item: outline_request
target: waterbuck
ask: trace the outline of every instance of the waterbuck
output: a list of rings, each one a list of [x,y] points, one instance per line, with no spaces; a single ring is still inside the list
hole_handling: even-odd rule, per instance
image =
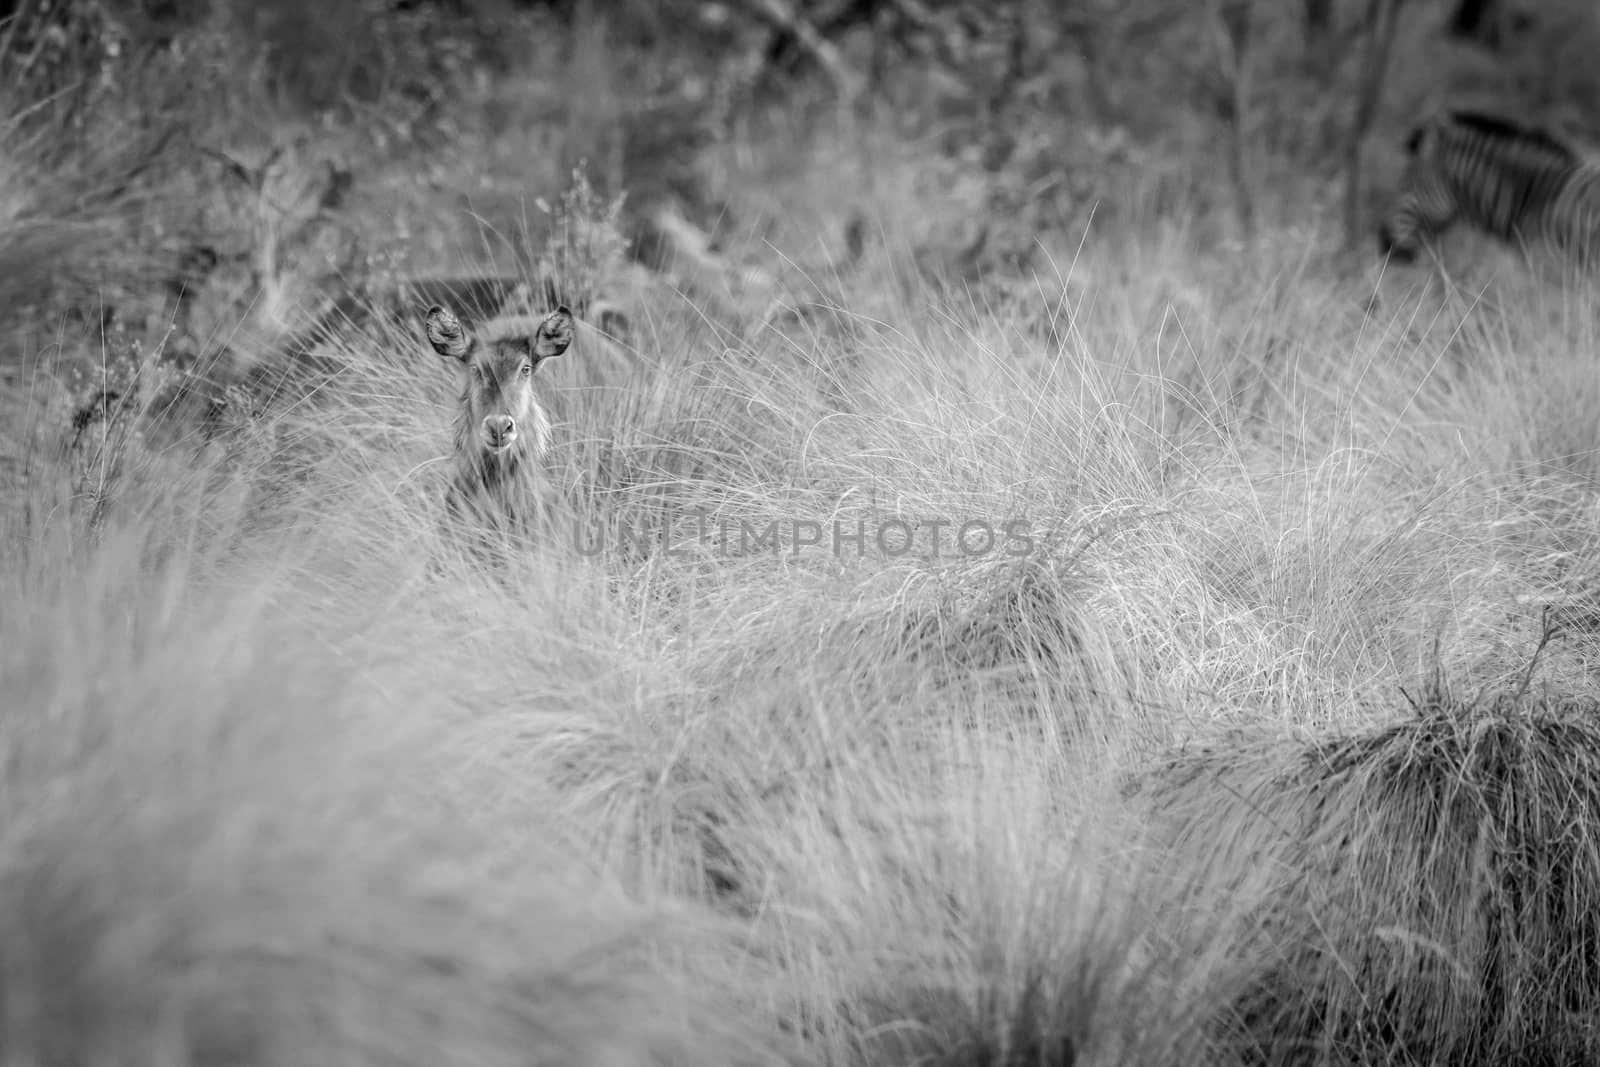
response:
[[[564,304],[544,317],[510,316],[492,320],[475,331],[466,329],[452,311],[435,304],[425,315],[425,333],[436,353],[461,364],[464,385],[454,426],[454,472],[445,503],[452,518],[473,520],[504,531],[524,532],[540,511],[544,479],[542,463],[551,441],[551,424],[536,395],[533,378],[539,362],[563,354],[572,343],[575,331],[573,315]]]

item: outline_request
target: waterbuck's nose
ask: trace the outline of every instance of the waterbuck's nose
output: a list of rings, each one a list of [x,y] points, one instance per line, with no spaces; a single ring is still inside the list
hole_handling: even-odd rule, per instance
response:
[[[508,444],[516,437],[516,430],[514,420],[508,415],[487,415],[482,422],[486,436],[491,446],[498,448]]]

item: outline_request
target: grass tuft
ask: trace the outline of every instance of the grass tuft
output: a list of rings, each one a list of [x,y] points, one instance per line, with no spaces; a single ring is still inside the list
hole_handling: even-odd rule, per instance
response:
[[[1464,1064],[1582,1062],[1596,1055],[1592,1020],[1600,996],[1589,885],[1600,872],[1600,849],[1589,833],[1600,804],[1600,734],[1592,695],[1518,689],[1458,695],[1435,675],[1403,720],[1351,736],[1308,740],[1259,739],[1177,758],[1150,777],[1141,793],[1161,838],[1222,879],[1248,867],[1269,871],[1272,885],[1255,900],[1257,932],[1248,951],[1258,975],[1222,1024],[1224,1040],[1250,1062],[1447,1062]]]

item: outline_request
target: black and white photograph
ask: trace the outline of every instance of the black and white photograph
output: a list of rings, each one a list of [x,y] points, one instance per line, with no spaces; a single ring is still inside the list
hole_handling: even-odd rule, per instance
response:
[[[1600,1064],[1600,13],[1594,0],[0,0],[0,1064],[4,1067],[1585,1067]]]

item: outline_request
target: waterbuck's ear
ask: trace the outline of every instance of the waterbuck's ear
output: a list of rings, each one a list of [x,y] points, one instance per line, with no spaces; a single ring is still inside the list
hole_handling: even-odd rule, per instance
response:
[[[425,333],[434,350],[442,356],[464,361],[471,349],[471,340],[454,314],[442,306],[436,305],[428,310],[425,317]]]
[[[547,316],[540,325],[533,339],[532,348],[533,357],[540,360],[561,355],[568,349],[574,339],[575,329],[573,317],[569,309],[565,305],[561,305]]]

